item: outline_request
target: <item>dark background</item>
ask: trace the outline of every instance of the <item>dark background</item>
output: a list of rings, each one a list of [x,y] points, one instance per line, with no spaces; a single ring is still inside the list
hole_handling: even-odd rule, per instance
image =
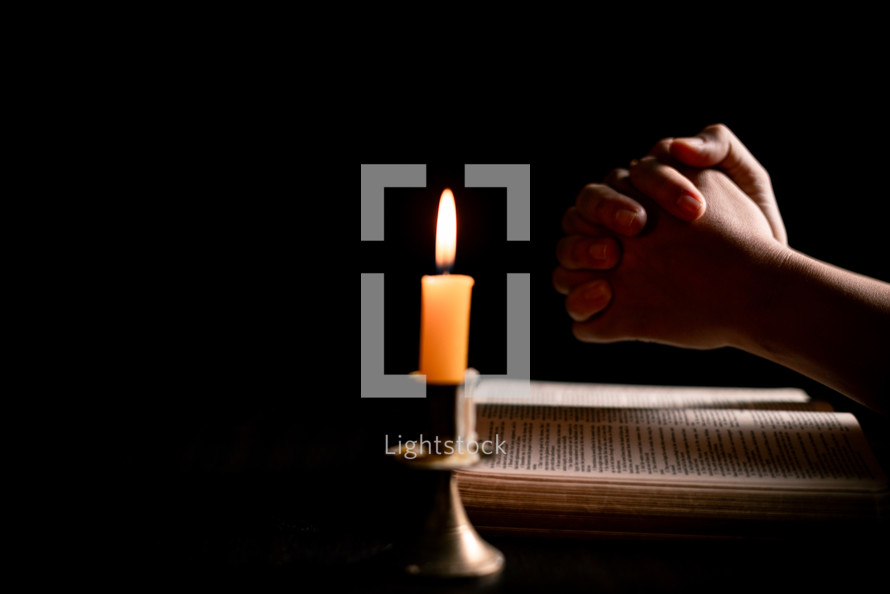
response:
[[[114,407],[110,510],[119,521],[122,567],[176,568],[206,580],[248,571],[295,584],[317,576],[368,588],[389,582],[377,563],[416,521],[422,495],[382,458],[383,435],[411,434],[423,403],[358,397],[345,355],[357,329],[354,291],[344,283],[356,249],[345,241],[345,219],[351,217],[359,163],[426,163],[427,188],[386,189],[385,243],[359,245],[360,272],[386,274],[385,367],[388,374],[414,371],[419,341],[420,276],[434,273],[435,214],[442,188],[452,187],[457,200],[459,234],[454,272],[474,276],[469,364],[484,374],[505,372],[506,272],[528,272],[532,282],[532,379],[647,384],[754,386],[796,386],[857,414],[881,445],[885,421],[797,373],[734,350],[692,351],[650,344],[583,345],[573,338],[561,296],[550,286],[561,215],[582,187],[644,153],[662,136],[692,135],[710,123],[725,122],[770,172],[793,248],[835,264],[888,281],[884,139],[889,128],[883,91],[860,76],[833,77],[828,85],[819,70],[798,75],[810,84],[783,92],[732,85],[709,94],[693,84],[644,93],[603,89],[594,73],[574,84],[517,90],[509,85],[486,94],[467,85],[434,103],[421,93],[398,95],[386,106],[349,100],[333,111],[288,119],[287,134],[270,131],[204,136],[209,124],[194,131],[195,145],[185,143],[158,161],[187,169],[190,183],[147,207],[153,241],[136,252],[139,276],[131,288],[141,304],[135,325],[146,346],[136,356],[121,356],[132,398]],[[508,555],[509,583],[587,585],[622,591],[622,586],[699,585],[753,563],[764,568],[737,583],[741,590],[776,568],[787,547],[736,543],[719,548],[661,543],[547,543],[499,540]],[[527,245],[506,242],[506,190],[463,188],[463,165],[469,163],[526,163],[531,165],[532,239]],[[796,546],[791,563],[808,561],[826,544]],[[191,168],[194,147],[211,147]]]
[[[420,275],[434,273],[435,214],[442,188],[454,189],[459,216],[456,271],[476,278],[473,296],[469,364],[483,373],[505,373],[505,330],[506,272],[530,272],[532,289],[532,375],[534,379],[631,383],[722,385],[795,386],[830,396],[820,386],[790,370],[733,349],[695,351],[643,343],[581,344],[572,336],[562,297],[552,288],[550,276],[557,263],[554,246],[561,236],[560,217],[586,183],[601,181],[610,170],[646,153],[659,138],[695,134],[708,124],[721,122],[729,126],[769,171],[793,248],[833,264],[881,279],[888,279],[886,224],[881,213],[880,184],[866,154],[874,154],[888,123],[878,96],[864,90],[841,104],[824,95],[801,99],[799,95],[762,97],[739,105],[731,102],[702,109],[695,105],[666,108],[597,108],[594,101],[586,111],[552,115],[527,114],[532,125],[473,129],[434,125],[399,138],[388,152],[370,140],[362,153],[364,163],[427,163],[427,187],[386,190],[386,241],[379,245],[361,244],[362,272],[386,273],[385,348],[386,373],[408,373],[416,367],[419,330]],[[530,163],[532,239],[528,244],[506,242],[506,189],[463,188],[463,163]],[[372,128],[369,138],[383,136],[386,126]]]

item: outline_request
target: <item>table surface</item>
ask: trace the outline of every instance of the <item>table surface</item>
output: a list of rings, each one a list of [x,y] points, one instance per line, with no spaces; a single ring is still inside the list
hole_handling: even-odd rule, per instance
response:
[[[505,554],[506,566],[498,577],[486,580],[421,580],[400,574],[393,560],[420,516],[418,500],[422,495],[380,452],[357,449],[364,435],[349,423],[342,427],[348,439],[331,440],[330,428],[285,415],[230,410],[226,415],[183,422],[159,452],[159,442],[145,446],[151,460],[167,460],[152,466],[134,465],[122,480],[121,489],[138,495],[140,506],[123,510],[122,527],[127,533],[129,563],[153,567],[154,576],[167,567],[205,582],[217,579],[224,585],[233,575],[269,580],[285,588],[321,581],[325,590],[367,592],[491,592],[590,591],[611,592],[697,590],[750,591],[757,588],[841,588],[845,591],[886,578],[890,539],[884,529],[868,536],[827,534],[803,539],[667,540],[538,538],[482,534]],[[875,436],[881,459],[887,424],[883,419],[870,419],[869,435]]]

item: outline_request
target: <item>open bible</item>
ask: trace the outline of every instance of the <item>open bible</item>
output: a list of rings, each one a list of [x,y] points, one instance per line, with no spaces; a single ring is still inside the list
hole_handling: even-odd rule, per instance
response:
[[[801,536],[815,532],[883,529],[888,499],[888,481],[855,417],[810,399],[804,391],[792,389],[700,388],[602,385],[484,379],[466,390],[474,405],[476,439],[504,444],[497,453],[484,457],[478,465],[458,472],[458,484],[467,514],[479,530],[534,534],[672,537]]]

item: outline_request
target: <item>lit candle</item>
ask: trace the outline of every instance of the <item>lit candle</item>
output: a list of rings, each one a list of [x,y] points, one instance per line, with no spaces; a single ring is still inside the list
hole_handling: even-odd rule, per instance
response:
[[[456,252],[456,212],[453,193],[447,188],[441,195],[438,212],[436,242],[436,266],[442,274],[422,276],[421,336],[419,372],[425,376],[428,384],[453,385],[463,383],[467,365],[471,296],[474,280],[471,276],[450,274]]]

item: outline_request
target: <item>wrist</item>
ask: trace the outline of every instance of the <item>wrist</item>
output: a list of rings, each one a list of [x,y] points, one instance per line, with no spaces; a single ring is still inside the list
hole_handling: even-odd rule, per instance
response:
[[[747,268],[750,289],[734,328],[731,345],[794,370],[876,409],[882,408],[890,383],[890,374],[886,370],[886,338],[890,333],[890,284],[843,270],[786,247],[779,245],[766,251]]]
[[[738,304],[727,324],[727,345],[757,355],[771,358],[774,351],[782,347],[773,343],[771,331],[787,312],[783,303],[789,299],[789,280],[795,276],[794,270],[801,267],[800,254],[786,245],[775,241],[763,241],[757,248],[747,252],[737,269],[736,282],[733,288],[739,296]]]

